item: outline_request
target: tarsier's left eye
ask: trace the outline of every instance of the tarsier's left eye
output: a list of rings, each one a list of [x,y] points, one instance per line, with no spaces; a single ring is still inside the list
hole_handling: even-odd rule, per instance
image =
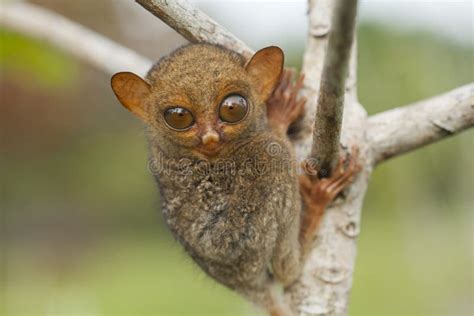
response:
[[[242,96],[237,94],[227,96],[220,105],[219,110],[219,116],[222,121],[229,123],[236,123],[244,119],[248,111],[248,103],[246,99]]]

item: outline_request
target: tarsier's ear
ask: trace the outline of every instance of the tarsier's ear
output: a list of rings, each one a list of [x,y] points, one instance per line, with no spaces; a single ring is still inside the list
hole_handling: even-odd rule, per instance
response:
[[[111,85],[114,92],[121,104],[134,114],[143,120],[148,122],[148,115],[143,106],[145,98],[150,94],[150,85],[137,75],[130,72],[121,72],[113,75],[111,79]]]
[[[258,91],[265,101],[270,96],[278,82],[283,68],[284,60],[284,53],[279,47],[273,46],[269,46],[256,52],[246,66],[247,71],[253,78],[254,76]]]

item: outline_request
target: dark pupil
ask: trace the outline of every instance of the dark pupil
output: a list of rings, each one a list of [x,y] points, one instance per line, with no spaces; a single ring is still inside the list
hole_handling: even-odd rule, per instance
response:
[[[231,123],[237,122],[243,119],[247,112],[247,104],[246,99],[241,96],[237,95],[233,95],[226,98],[221,105],[220,112],[220,117],[223,121]]]
[[[166,110],[165,115],[164,113],[165,120],[170,127],[177,129],[185,129],[189,127],[194,123],[194,119],[191,113],[187,110],[183,108],[177,107]]]

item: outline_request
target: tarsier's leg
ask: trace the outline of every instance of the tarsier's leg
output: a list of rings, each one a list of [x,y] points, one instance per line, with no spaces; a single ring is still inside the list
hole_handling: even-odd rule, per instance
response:
[[[294,122],[301,118],[304,113],[304,107],[307,99],[303,97],[298,97],[298,93],[303,85],[304,76],[302,74],[294,84],[292,82],[294,75],[294,70],[284,69],[279,83],[273,93],[267,101],[267,115],[269,123],[273,130],[284,135],[288,131],[288,127]]]
[[[304,76],[302,74],[295,83],[291,83],[295,74],[293,70],[284,69],[279,83],[272,95],[267,101],[267,115],[269,123],[273,131],[278,135],[286,137],[290,125],[295,122],[303,116],[306,98],[297,96],[303,85]],[[299,242],[300,220],[299,216],[301,209],[300,205],[295,205],[294,214],[279,214],[283,217],[291,216],[295,218],[293,222],[281,221],[284,227],[280,227],[281,231],[277,241],[277,246],[272,261],[272,266],[275,277],[283,286],[287,286],[293,283],[298,277],[301,271],[300,247]]]
[[[288,223],[278,238],[277,245],[272,262],[272,267],[275,278],[285,287],[291,285],[300,275],[302,267],[301,256],[300,257],[301,247],[299,243],[300,221],[299,215],[300,207],[297,214],[295,214],[295,219],[293,223]]]
[[[357,163],[358,155],[358,149],[354,147],[350,156],[347,167],[345,167],[345,159],[341,157],[331,177],[319,179],[315,176],[304,174],[300,176],[300,190],[304,204],[304,211],[302,215],[299,239],[302,251],[302,257],[305,258],[316,232],[325,210],[329,203],[345,188],[352,182],[353,178],[361,168]]]

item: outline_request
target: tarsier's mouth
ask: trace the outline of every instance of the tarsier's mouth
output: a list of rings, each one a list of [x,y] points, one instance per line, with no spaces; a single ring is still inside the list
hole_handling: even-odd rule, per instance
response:
[[[197,146],[195,150],[199,153],[209,157],[215,156],[222,148],[223,145],[225,145],[221,142],[216,142],[218,143],[213,142],[206,145],[203,145]]]

